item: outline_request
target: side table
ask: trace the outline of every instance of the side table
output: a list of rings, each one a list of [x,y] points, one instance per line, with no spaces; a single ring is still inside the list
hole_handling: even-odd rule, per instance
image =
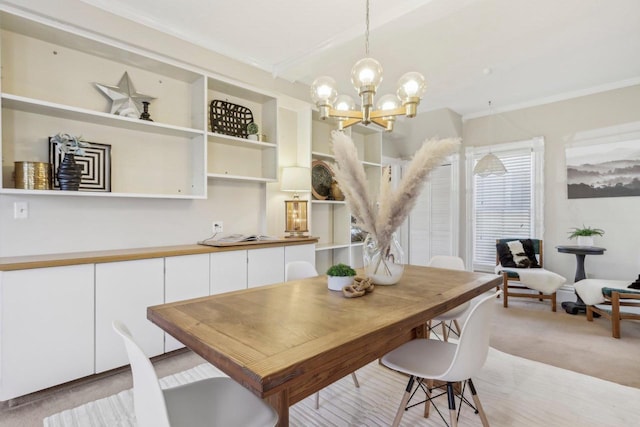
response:
[[[586,278],[586,275],[584,265],[586,255],[602,255],[606,250],[605,248],[588,246],[555,246],[559,253],[564,253],[575,254],[576,258],[576,271],[574,281],[575,283]],[[566,301],[562,303],[562,308],[568,313],[573,315],[581,313],[586,313],[586,306],[580,297],[576,292],[577,301],[573,302]]]

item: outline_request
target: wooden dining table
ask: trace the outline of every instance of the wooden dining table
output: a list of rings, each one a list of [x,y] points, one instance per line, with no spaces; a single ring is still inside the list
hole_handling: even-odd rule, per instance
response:
[[[326,276],[321,276],[149,307],[146,314],[150,320],[199,355],[274,407],[278,413],[280,426],[288,426],[290,406],[382,356],[405,342],[425,334],[425,322],[499,285],[502,279],[498,275],[406,265],[403,277],[396,285],[376,286],[373,292],[357,298],[345,298],[342,293],[328,290]]]

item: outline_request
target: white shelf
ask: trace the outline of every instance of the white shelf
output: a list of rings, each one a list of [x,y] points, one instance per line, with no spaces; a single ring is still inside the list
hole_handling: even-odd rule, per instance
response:
[[[204,134],[204,130],[193,129],[153,122],[106,113],[39,100],[11,94],[2,93],[2,107],[37,114],[65,119],[115,127],[128,130],[140,131],[178,137],[190,137],[199,136]]]
[[[346,205],[346,201],[326,200],[319,200],[313,199],[310,201],[314,204],[333,204]]]
[[[363,242],[351,242],[351,216],[348,206],[345,201],[311,200],[311,233],[320,237],[316,252],[316,265],[323,269],[340,262],[356,267],[362,266],[362,256]],[[358,154],[358,158],[363,167],[370,185],[369,191],[373,195],[377,194],[381,175],[382,145],[382,132],[376,128],[367,127],[362,125],[357,125],[349,128],[345,131],[352,139]],[[312,141],[310,153],[311,159],[335,162],[335,157],[331,152],[331,132],[336,129],[336,124],[331,121],[323,121],[318,119],[317,114],[312,113]]]
[[[194,195],[168,194],[164,193],[160,194],[124,193],[112,192],[78,191],[44,190],[8,189],[10,188],[6,188],[4,189],[0,189],[0,194],[22,195],[53,196],[95,197],[136,198],[161,198],[184,199],[206,199],[206,195]]]
[[[317,244],[316,247],[316,252],[343,248],[347,248],[351,245],[348,243],[328,243],[324,244]]]
[[[233,146],[241,146],[249,148],[262,149],[273,149],[277,147],[277,144],[269,142],[257,141],[247,139],[228,135],[211,132],[208,132],[207,135],[209,138],[210,142],[232,145]]]
[[[380,163],[376,163],[372,162],[362,161],[361,163],[366,167],[372,167],[381,168],[382,165]]]
[[[315,151],[311,151],[313,152],[311,153],[313,158],[319,158],[326,159],[335,160],[335,156],[333,154],[329,154]]]
[[[278,182],[277,178],[273,178],[253,177],[241,175],[224,174],[220,173],[208,173],[206,177],[213,179],[217,179],[236,180],[241,181],[264,182],[266,183],[270,182]]]

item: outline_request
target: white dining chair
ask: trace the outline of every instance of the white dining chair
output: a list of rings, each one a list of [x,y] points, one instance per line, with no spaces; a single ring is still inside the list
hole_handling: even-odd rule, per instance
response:
[[[427,406],[436,396],[432,396],[432,380],[446,381],[450,423],[452,427],[457,427],[457,417],[455,403],[454,383],[462,381],[469,386],[475,407],[484,427],[490,426],[479,399],[471,377],[477,373],[485,363],[488,352],[492,316],[495,306],[495,299],[503,291],[498,291],[488,296],[483,297],[471,310],[465,322],[457,344],[438,340],[422,338],[411,340],[383,356],[381,360],[383,365],[410,376],[410,378],[393,423],[394,427],[398,426],[411,397],[414,383],[425,391],[427,396]],[[460,386],[460,404],[462,404],[465,387]],[[428,414],[428,406],[424,412]],[[470,404],[465,398],[464,402]],[[427,385],[423,384],[426,379]]]
[[[434,318],[427,323],[427,339],[431,331],[441,324],[442,330],[443,340],[448,341],[449,332],[454,330],[451,325],[455,328],[455,332],[459,337],[461,330],[460,325],[458,320],[465,316],[470,306],[470,302],[466,302]],[[457,270],[465,270],[464,262],[460,257],[440,255],[431,258],[427,266],[432,267]]]
[[[209,378],[166,389],[161,388],[153,365],[133,338],[126,325],[119,321],[114,321],[112,325],[114,330],[123,338],[131,366],[133,381],[134,407],[137,425],[141,427],[170,427],[183,426],[187,427],[206,426],[275,426],[278,421],[278,415],[272,407],[229,377],[219,377]]]
[[[312,264],[306,261],[293,261],[286,264],[285,269],[285,281],[296,280],[319,276],[318,272]],[[355,372],[352,372],[351,374],[355,387],[359,389],[359,383]],[[320,394],[318,391],[315,396],[315,408],[319,410],[319,404]]]

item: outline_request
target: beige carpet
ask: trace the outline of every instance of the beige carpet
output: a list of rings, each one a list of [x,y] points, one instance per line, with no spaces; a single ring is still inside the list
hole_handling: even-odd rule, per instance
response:
[[[509,300],[509,307],[505,309],[502,305],[502,299],[496,302],[501,305],[496,307],[491,338],[491,346],[504,352],[630,386],[640,388],[640,370],[638,366],[638,355],[640,355],[640,321],[626,320],[621,322],[621,339],[616,339],[611,336],[611,323],[602,317],[588,323],[585,315],[571,315],[562,310],[558,303],[558,311],[553,313],[548,302],[541,302],[515,298]]]
[[[590,426],[630,426],[640,424],[640,405],[619,405],[620,402],[639,402],[640,390],[620,385],[503,353],[491,348],[487,362],[474,381],[492,426],[539,426],[548,425],[567,426],[571,425]],[[321,408],[315,411],[313,395],[293,406],[290,411],[290,421],[292,426],[387,426],[391,424],[406,383],[407,377],[382,367],[376,361],[357,371],[361,388],[356,389],[348,376],[321,391]],[[44,419],[44,427],[90,427],[135,426],[131,389],[117,394]],[[209,364],[202,364],[190,370],[167,377],[162,381],[164,386],[172,386],[218,374],[217,370]],[[405,413],[402,425],[442,426],[442,422],[435,413],[429,420],[422,419],[422,407],[416,407]],[[479,425],[480,421],[470,408],[463,406],[459,426]],[[446,398],[442,396],[439,405],[446,412]]]

